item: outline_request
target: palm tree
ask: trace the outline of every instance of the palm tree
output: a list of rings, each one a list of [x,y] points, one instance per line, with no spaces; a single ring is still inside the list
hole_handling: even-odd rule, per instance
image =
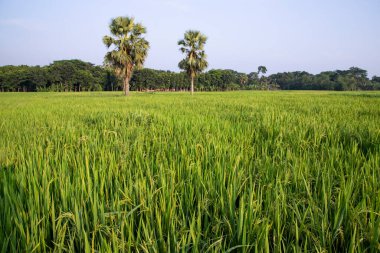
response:
[[[134,18],[126,17],[118,17],[111,20],[110,28],[111,36],[103,36],[103,42],[109,49],[112,45],[114,48],[105,55],[105,64],[113,68],[119,77],[123,78],[124,84],[124,92],[126,96],[129,94],[129,84],[134,68],[141,68],[146,58],[149,47],[149,43],[143,36],[146,32],[146,28],[139,23],[135,23]]]
[[[264,66],[259,66],[258,69],[258,74],[263,73],[261,74],[265,74],[267,72],[267,68]]]
[[[260,78],[260,87],[261,89],[265,89],[265,87],[268,87],[264,74],[267,72],[267,68],[264,66],[259,66],[258,69],[258,76],[261,72],[262,74],[262,76]]]
[[[194,90],[194,79],[198,73],[202,72],[203,70],[207,68],[208,64],[206,60],[206,55],[204,50],[204,46],[206,42],[207,37],[198,31],[190,30],[184,34],[184,39],[178,41],[178,45],[181,46],[180,49],[181,52],[186,54],[186,57],[178,64],[179,68],[187,72],[187,73],[191,79],[191,93],[193,96]]]

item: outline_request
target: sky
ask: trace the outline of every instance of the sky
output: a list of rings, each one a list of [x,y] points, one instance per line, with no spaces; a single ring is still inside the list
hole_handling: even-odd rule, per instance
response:
[[[78,59],[100,65],[107,50],[102,41],[102,37],[109,34],[110,19],[119,16],[132,16],[147,27],[146,39],[150,42],[150,48],[145,67],[166,70],[179,71],[178,64],[182,57],[177,44],[187,29],[199,30],[208,37],[205,49],[208,56],[209,69],[231,69],[241,72],[249,73],[257,70],[258,65],[265,65],[270,73],[293,71],[306,71],[314,74],[327,70],[346,69],[355,66],[368,70],[369,76],[380,75],[380,0],[193,0],[48,0],[0,0],[0,65],[48,65],[55,60]]]

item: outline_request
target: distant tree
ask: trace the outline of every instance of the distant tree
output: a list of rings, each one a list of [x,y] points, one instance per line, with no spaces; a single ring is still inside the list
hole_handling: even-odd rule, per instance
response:
[[[206,60],[206,55],[204,50],[204,46],[207,40],[207,37],[198,31],[190,30],[184,34],[184,39],[177,42],[180,47],[180,51],[186,55],[185,59],[181,60],[179,64],[179,68],[187,72],[191,80],[191,93],[193,96],[194,90],[194,80],[195,76],[207,68],[208,64]]]
[[[269,89],[268,81],[263,74],[260,78],[259,87],[259,89]],[[260,73],[265,74],[267,72],[267,68],[264,66],[260,66],[259,65],[257,74],[259,75]]]
[[[255,89],[259,83],[259,77],[257,72],[252,72],[248,74],[248,84],[250,88],[251,89]]]
[[[259,66],[258,69],[258,74],[263,73],[261,74],[266,74],[267,70],[268,69],[264,66]]]
[[[134,18],[126,17],[118,17],[111,20],[110,28],[111,36],[103,36],[103,43],[109,48],[113,45],[113,50],[109,51],[105,56],[105,64],[113,67],[116,74],[124,79],[124,94],[129,96],[129,82],[132,76],[134,69],[142,67],[147,55],[149,47],[149,42],[142,37],[146,32],[146,28],[139,23],[135,23]]]
[[[356,67],[352,67],[348,69],[349,74],[350,74],[356,78],[367,78],[367,71],[363,69]]]
[[[131,81],[131,88],[134,90],[141,90],[145,89],[149,90],[156,89],[158,85],[158,81],[159,81],[157,77],[158,75],[158,71],[152,69],[144,68],[145,69],[138,70],[134,72]]]
[[[73,84],[74,91],[94,91],[101,90],[101,86],[96,82],[96,80],[90,71],[86,70],[79,70],[77,71],[76,71],[73,77],[74,85]]]
[[[80,60],[63,60],[59,61],[54,61],[53,63],[46,67],[47,78],[48,80],[46,86],[39,90],[66,91],[82,91],[97,90],[106,82],[105,71],[104,69],[98,66],[94,66],[93,64],[88,62],[84,62]]]
[[[373,76],[372,78],[372,82],[376,82],[380,83],[380,77],[378,76]]]
[[[373,76],[371,81],[373,86],[373,89],[378,90],[380,90],[380,77],[376,76]]]
[[[324,71],[326,72],[321,72],[321,73],[314,76],[313,79],[314,85],[313,89],[324,90],[334,90],[336,85],[335,85],[334,81],[332,81],[334,77],[334,72],[328,71]]]
[[[242,86],[242,88],[247,84],[249,79],[248,76],[248,75],[241,73],[238,74],[239,78],[239,83],[241,88]]]
[[[356,89],[360,89],[365,90],[370,89],[369,85],[369,81],[367,77],[367,71],[363,69],[356,67],[352,67],[347,71],[350,76],[354,77]]]

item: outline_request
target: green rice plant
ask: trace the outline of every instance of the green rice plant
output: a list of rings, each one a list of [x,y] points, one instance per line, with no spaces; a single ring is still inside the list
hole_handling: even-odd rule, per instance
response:
[[[195,97],[182,93],[134,93],[127,98],[112,92],[72,93],[0,93],[0,252],[307,252],[379,252],[380,247],[380,97],[378,92],[262,92],[232,92],[198,93]]]

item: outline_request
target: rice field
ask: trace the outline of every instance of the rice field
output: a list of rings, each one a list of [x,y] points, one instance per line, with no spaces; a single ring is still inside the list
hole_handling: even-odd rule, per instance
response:
[[[0,252],[380,252],[380,92],[243,92],[199,93],[191,96],[187,93],[134,93],[126,98],[120,93],[0,93]]]

